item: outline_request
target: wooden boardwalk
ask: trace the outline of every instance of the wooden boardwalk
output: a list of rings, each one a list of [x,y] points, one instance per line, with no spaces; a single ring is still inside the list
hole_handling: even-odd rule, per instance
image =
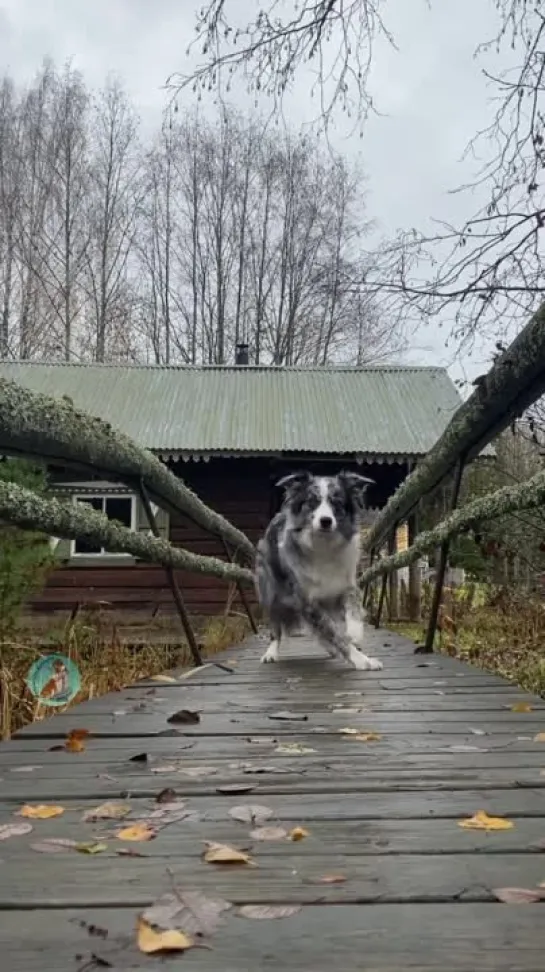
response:
[[[259,666],[263,643],[258,637],[223,657],[234,665],[232,674],[210,666],[179,683],[150,681],[82,705],[64,715],[31,726],[0,749],[0,826],[27,823],[17,812],[25,804],[53,804],[65,809],[57,818],[29,820],[33,831],[0,840],[0,952],[3,968],[12,972],[89,972],[96,969],[173,969],[232,972],[284,969],[288,972],[439,970],[443,972],[543,972],[545,901],[518,906],[497,902],[494,889],[512,887],[534,889],[545,880],[545,743],[534,738],[545,731],[545,705],[498,678],[444,657],[415,655],[411,644],[387,632],[369,632],[369,651],[384,658],[382,673],[358,673],[315,655],[302,638],[292,641],[289,654],[279,665]],[[137,915],[163,894],[191,890],[222,898],[234,906],[201,946],[165,960],[138,951],[135,930]],[[205,841],[227,844],[250,853],[257,866],[206,863],[202,856]],[[496,832],[465,831],[458,822],[480,811],[508,818],[515,826]],[[126,820],[83,821],[83,814],[107,800],[131,805]],[[115,835],[139,818],[158,830],[154,840],[128,843]],[[298,906],[288,918],[258,920],[240,915],[240,907]],[[309,831],[304,840],[258,840],[249,832],[261,826]],[[256,804],[269,810],[268,820],[246,823],[232,818],[231,809]],[[72,753],[61,750],[68,731],[90,730],[84,752]],[[47,844],[51,838],[107,845],[95,855]],[[201,713],[198,725],[168,722],[180,709]],[[172,790],[185,805],[156,802],[164,790]],[[530,703],[531,712],[512,711],[518,702]]]

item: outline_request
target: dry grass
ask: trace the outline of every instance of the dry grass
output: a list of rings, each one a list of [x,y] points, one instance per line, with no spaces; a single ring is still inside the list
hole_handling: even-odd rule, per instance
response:
[[[87,618],[83,616],[59,629],[49,631],[47,641],[51,651],[57,651],[69,657],[79,667],[82,683],[82,690],[70,705],[131,685],[139,679],[163,672],[171,668],[192,665],[191,655],[187,644],[161,643],[156,636],[151,644],[129,642],[95,612]],[[28,690],[25,681],[32,662],[47,653],[47,649],[22,632],[18,640],[0,645],[0,739],[9,739],[14,732],[30,722],[52,716],[70,707],[50,708],[38,704]],[[249,626],[245,617],[235,616],[193,620],[203,656],[210,657],[240,642],[248,634]]]
[[[463,659],[485,670],[497,673],[531,692],[545,696],[545,603],[539,598],[522,591],[482,588],[462,589],[457,597],[447,593],[442,614],[441,630],[436,635],[436,648],[443,653]],[[426,625],[399,623],[390,626],[417,643],[422,643]]]

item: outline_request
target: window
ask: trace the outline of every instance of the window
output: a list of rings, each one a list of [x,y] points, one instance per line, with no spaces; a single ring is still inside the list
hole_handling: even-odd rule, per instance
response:
[[[135,506],[134,497],[113,495],[111,496],[75,496],[73,501],[89,505],[95,510],[104,514],[110,519],[119,522],[129,529],[134,531],[136,527],[135,519]],[[128,556],[122,553],[110,553],[104,548],[95,546],[79,538],[71,542],[71,556]]]

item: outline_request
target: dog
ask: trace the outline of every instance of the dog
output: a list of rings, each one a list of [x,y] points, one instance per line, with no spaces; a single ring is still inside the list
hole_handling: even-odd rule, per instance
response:
[[[255,583],[259,602],[268,616],[271,628],[271,641],[261,661],[267,663],[278,661],[281,640],[304,622],[330,656],[341,657],[358,670],[382,670],[382,662],[363,654],[364,615],[357,586],[357,571],[360,555],[360,520],[365,489],[371,480],[346,470],[333,477],[314,476],[307,472],[294,473],[279,480],[277,485],[285,490],[282,508],[271,521],[257,548]]]

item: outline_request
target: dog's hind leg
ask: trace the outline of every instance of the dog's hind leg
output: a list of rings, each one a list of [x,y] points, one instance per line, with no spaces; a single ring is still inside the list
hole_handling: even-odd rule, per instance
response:
[[[261,663],[276,663],[279,659],[279,649],[282,632],[280,622],[271,620],[271,640],[267,649],[261,658]]]
[[[350,660],[356,669],[363,670],[382,670],[383,666],[379,660],[368,656],[363,652],[364,636],[364,613],[359,601],[358,591],[348,594],[345,603],[345,617],[346,633],[352,644],[350,652]]]

